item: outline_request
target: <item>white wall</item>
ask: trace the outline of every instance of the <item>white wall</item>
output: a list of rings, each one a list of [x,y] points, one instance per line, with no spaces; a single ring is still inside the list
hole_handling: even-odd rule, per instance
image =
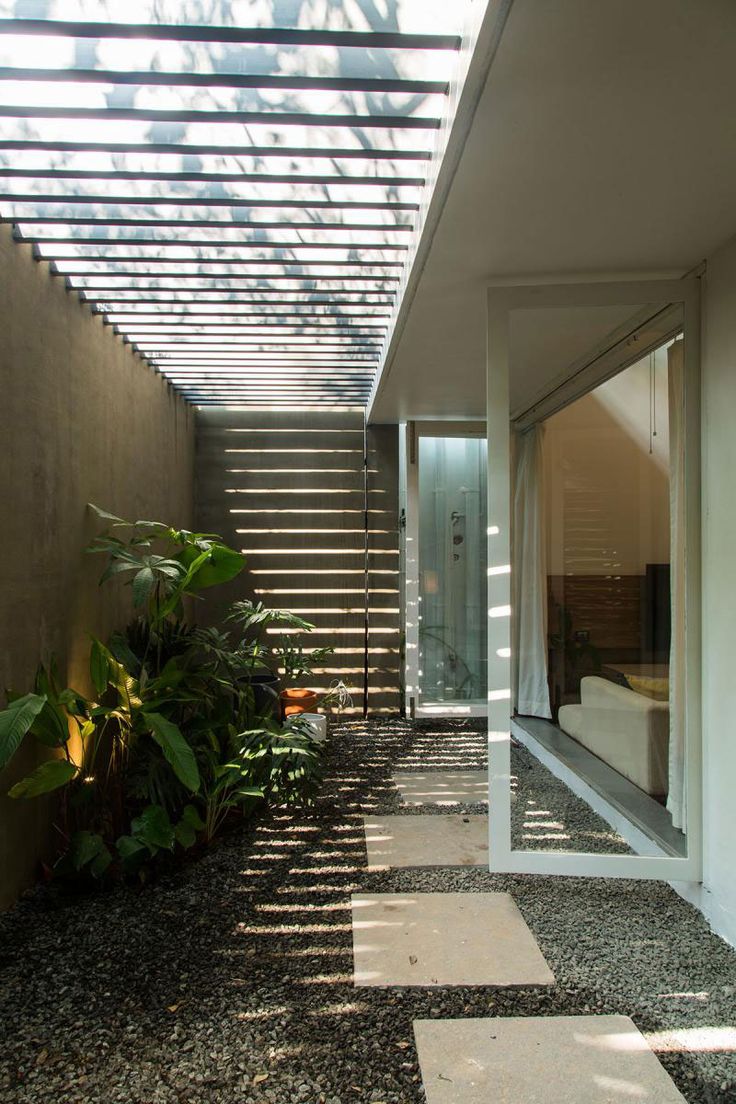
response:
[[[736,501],[733,494],[736,471],[736,238],[708,259],[704,288],[702,379],[703,415],[703,653],[704,829],[705,865],[703,893],[699,902],[717,930],[736,945],[736,862],[734,855],[736,832],[736,638]]]
[[[655,409],[657,434],[650,439],[650,371],[648,358],[636,364],[545,421],[544,447],[546,492],[549,524],[548,569],[551,575],[643,575],[647,564],[670,562],[669,505],[669,454],[667,350],[662,348],[655,356]]]

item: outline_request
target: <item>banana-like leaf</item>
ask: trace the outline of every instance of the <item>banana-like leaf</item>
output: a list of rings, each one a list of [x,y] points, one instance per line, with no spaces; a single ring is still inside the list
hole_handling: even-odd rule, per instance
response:
[[[49,793],[69,783],[78,774],[78,769],[75,764],[65,759],[51,759],[42,763],[28,776],[13,786],[8,793],[11,798],[33,798]]]
[[[8,763],[17,750],[26,734],[28,733],[47,701],[47,696],[30,693],[12,701],[6,709],[0,712],[0,770]]]
[[[40,712],[33,722],[31,729],[32,735],[46,746],[54,748],[64,746],[69,738],[69,732],[67,714],[64,709],[51,700],[47,700]]]
[[[199,769],[192,749],[182,734],[178,726],[157,712],[145,712],[141,714],[153,738],[159,745],[177,777],[187,789],[194,793],[198,792],[200,785]]]
[[[104,692],[108,684],[109,668],[106,650],[102,644],[95,638],[93,638],[90,656],[90,674],[92,683],[98,696]]]

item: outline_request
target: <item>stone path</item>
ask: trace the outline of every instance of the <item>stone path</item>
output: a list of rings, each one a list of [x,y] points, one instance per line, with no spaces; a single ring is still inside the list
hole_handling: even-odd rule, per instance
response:
[[[379,1104],[426,1104],[413,1029],[414,1022],[593,1015],[630,1015],[689,1104],[732,1104],[736,1096],[736,955],[710,932],[704,920],[666,885],[491,875],[482,867],[367,869],[363,817],[425,814],[402,808],[391,775],[413,770],[424,753],[446,768],[447,737],[464,747],[464,769],[482,769],[483,734],[443,724],[348,721],[335,729],[328,744],[325,791],[312,810],[277,810],[270,820],[233,832],[199,860],[142,887],[65,900],[41,890],[0,919],[0,1104]],[[351,895],[510,893],[556,979],[543,986],[354,986]],[[586,818],[575,799],[515,754],[514,769],[530,797],[575,831],[605,836],[605,826]],[[484,807],[475,805],[457,811],[482,815]]]

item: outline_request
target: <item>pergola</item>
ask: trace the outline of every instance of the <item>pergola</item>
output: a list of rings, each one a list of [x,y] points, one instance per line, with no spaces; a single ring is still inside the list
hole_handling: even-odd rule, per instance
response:
[[[244,5],[209,5],[234,17],[215,26],[200,17],[207,4],[180,3],[181,22],[158,22],[151,3],[151,22],[89,21],[87,14],[108,12],[112,5],[57,0],[46,6],[54,18],[0,18],[0,214],[68,286],[186,398],[199,405],[365,404],[387,340],[416,243],[460,44],[460,4],[447,14],[448,34],[404,31],[397,15],[392,29],[351,28],[343,6],[323,22],[341,24],[318,30],[308,25],[313,3],[298,3],[298,26],[281,26],[263,15],[279,5],[256,3],[257,25],[244,27],[234,20]],[[56,18],[80,10],[85,18]],[[18,6],[2,4],[2,15]]]

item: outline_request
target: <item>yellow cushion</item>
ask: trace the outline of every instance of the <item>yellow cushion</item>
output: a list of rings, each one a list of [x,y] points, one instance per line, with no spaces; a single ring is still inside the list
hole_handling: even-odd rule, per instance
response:
[[[654,700],[661,701],[667,701],[669,698],[669,681],[668,677],[656,677],[633,675],[626,675],[626,681],[629,687],[634,691]]]

